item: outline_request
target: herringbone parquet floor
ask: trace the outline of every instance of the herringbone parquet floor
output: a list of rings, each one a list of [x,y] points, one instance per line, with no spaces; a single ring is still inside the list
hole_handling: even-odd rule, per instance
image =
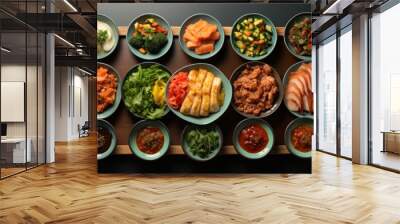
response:
[[[144,223],[165,223],[169,224],[190,223],[210,223],[214,224],[239,223],[362,223],[380,224],[400,223],[400,175],[367,166],[352,165],[349,161],[337,158],[321,153],[315,153],[313,161],[313,175],[240,175],[164,176],[150,175],[144,176],[122,175],[100,175],[96,174],[95,148],[93,140],[87,139],[83,141],[57,146],[57,163],[40,167],[22,174],[0,181],[0,223]]]

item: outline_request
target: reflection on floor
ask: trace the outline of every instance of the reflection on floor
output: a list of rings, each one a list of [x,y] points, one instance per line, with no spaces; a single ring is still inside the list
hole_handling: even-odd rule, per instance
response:
[[[313,174],[301,175],[276,174],[272,175],[167,175],[135,175],[119,174],[113,175],[97,174],[95,140],[86,139],[66,145],[58,145],[56,151],[56,163],[39,167],[18,175],[0,181],[0,223],[178,223],[324,223],[400,223],[400,200],[394,200],[400,197],[400,175],[395,173],[369,166],[356,165],[346,160],[318,152],[313,154]]]
[[[16,174],[18,173],[26,170],[26,168],[29,169],[37,166],[36,163],[30,163],[26,164],[26,166],[25,168],[25,164],[19,164],[15,165],[15,164],[6,165],[2,164],[6,167],[2,167],[0,173],[1,171],[1,178],[4,178],[11,175]]]
[[[373,163],[381,166],[386,167],[400,171],[400,155],[398,154],[393,153],[389,152],[374,151],[373,158]]]

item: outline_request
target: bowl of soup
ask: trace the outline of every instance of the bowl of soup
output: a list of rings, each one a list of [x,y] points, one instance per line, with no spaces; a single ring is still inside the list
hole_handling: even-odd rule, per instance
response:
[[[259,159],[264,157],[270,152],[273,147],[274,143],[274,134],[271,126],[265,120],[257,118],[248,118],[238,123],[234,130],[233,137],[233,144],[237,152],[244,157],[250,159]]]
[[[144,120],[135,124],[132,130],[128,140],[130,148],[133,154],[140,158],[144,160],[156,160],[160,158],[167,153],[170,143],[170,137],[168,129],[161,121],[148,120]]]
[[[313,119],[307,118],[297,118],[290,123],[286,129],[285,134],[285,143],[289,151],[294,155],[301,158],[310,158],[311,156],[312,145],[313,125]]]

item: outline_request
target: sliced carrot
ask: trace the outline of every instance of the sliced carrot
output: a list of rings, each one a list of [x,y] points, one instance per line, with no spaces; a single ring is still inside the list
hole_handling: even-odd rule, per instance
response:
[[[196,48],[195,49],[195,53],[198,54],[206,54],[212,52],[214,49],[214,44],[212,43],[206,43],[208,44],[204,44]]]
[[[215,41],[219,40],[220,36],[220,33],[217,31],[213,33],[210,37],[211,40],[215,40]]]
[[[201,42],[188,41],[186,44],[187,47],[191,49],[191,48],[195,48],[200,46],[201,44]]]
[[[213,24],[208,24],[210,25],[205,26],[200,30],[199,34],[199,38],[203,40],[205,40],[210,39],[211,35],[215,32],[217,31],[217,26]]]

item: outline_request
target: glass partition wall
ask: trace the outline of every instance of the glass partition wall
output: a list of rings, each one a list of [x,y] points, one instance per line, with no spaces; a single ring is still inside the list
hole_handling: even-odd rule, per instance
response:
[[[352,157],[352,78],[352,27],[349,25],[335,34],[324,40],[319,43],[316,49],[317,59],[316,63],[317,67],[317,146],[318,150],[349,159]]]
[[[336,142],[337,138],[336,135],[337,131],[336,126],[336,76],[337,78],[336,69],[336,35],[334,35],[319,44],[317,51],[318,57],[318,72],[317,70],[318,78],[318,91],[317,102],[318,112],[317,116],[318,122],[318,149],[329,153],[336,154]]]
[[[45,35],[26,24],[19,19],[21,14],[14,15],[6,12],[0,7],[0,79],[1,83],[0,88],[1,92],[0,103],[1,138],[0,151],[0,179],[18,173],[45,163],[45,49]],[[23,2],[19,2],[18,6],[26,12],[35,12],[36,8]]]
[[[371,60],[370,87],[370,162],[374,165],[398,171],[400,171],[400,101],[399,97],[400,93],[400,73],[399,58],[400,46],[398,43],[400,32],[397,28],[400,20],[400,3],[385,11],[373,15],[371,19],[371,44],[370,48]]]

